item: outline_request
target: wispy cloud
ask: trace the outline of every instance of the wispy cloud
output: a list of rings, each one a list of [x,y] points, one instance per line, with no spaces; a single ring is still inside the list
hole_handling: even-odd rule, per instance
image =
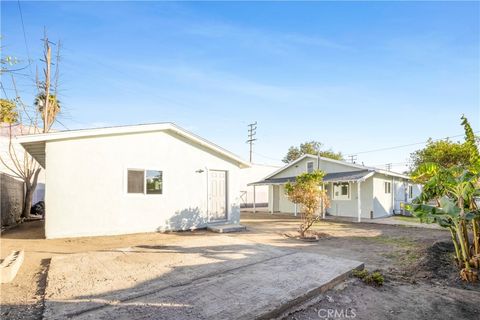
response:
[[[285,51],[291,50],[299,46],[310,46],[341,50],[351,50],[352,48],[346,45],[321,36],[313,34],[291,33],[282,33],[248,27],[222,22],[209,23],[191,22],[181,28],[182,32],[198,36],[213,38],[218,38],[229,39],[236,42],[240,45],[245,45],[264,48],[269,48],[272,52],[285,53]]]

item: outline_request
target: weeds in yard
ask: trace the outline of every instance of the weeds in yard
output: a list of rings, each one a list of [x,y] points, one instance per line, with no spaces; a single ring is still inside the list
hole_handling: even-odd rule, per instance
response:
[[[414,216],[394,216],[394,219],[397,220],[401,221],[417,223],[421,223],[421,220],[418,218]]]
[[[363,240],[385,245],[391,245],[402,248],[407,249],[415,248],[416,246],[415,242],[408,238],[404,237],[392,237],[384,235],[379,235],[381,236],[371,237],[357,237],[358,239]]]
[[[369,285],[380,286],[382,286],[384,282],[384,277],[379,271],[375,271],[371,273],[366,269],[362,269],[364,270],[354,270],[353,273],[354,276],[360,279],[365,283]]]

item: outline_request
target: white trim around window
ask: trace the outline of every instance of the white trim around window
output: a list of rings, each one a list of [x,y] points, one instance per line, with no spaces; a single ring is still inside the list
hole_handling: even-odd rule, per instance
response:
[[[123,188],[124,194],[131,197],[140,196],[161,196],[165,193],[164,182],[164,171],[158,168],[147,166],[149,167],[143,168],[136,166],[130,166],[124,168],[124,179]],[[134,171],[143,172],[143,192],[128,192],[128,179],[129,171]],[[161,193],[151,193],[147,192],[147,171],[157,171],[161,173]]]
[[[340,182],[338,183],[332,183],[332,200],[341,200],[339,201],[346,200],[351,200],[351,183],[349,182]]]
[[[384,193],[387,194],[391,194],[391,182],[385,181],[384,182]]]
[[[312,173],[314,170],[314,161],[307,161],[306,164],[306,172],[308,173]],[[311,165],[311,170],[309,170],[309,165]]]

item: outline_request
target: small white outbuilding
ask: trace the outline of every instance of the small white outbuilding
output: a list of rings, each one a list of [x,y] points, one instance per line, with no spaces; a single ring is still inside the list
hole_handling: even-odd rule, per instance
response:
[[[213,223],[238,223],[240,215],[239,204],[240,188],[239,184],[240,170],[250,165],[230,152],[171,123],[140,125],[67,131],[18,137],[23,147],[46,169],[46,210],[45,233],[47,238],[106,235],[173,230],[185,230],[205,227]]]

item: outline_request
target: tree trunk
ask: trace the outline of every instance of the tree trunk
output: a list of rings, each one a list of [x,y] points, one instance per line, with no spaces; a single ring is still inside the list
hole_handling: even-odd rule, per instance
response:
[[[24,204],[22,212],[22,217],[26,218],[30,218],[30,212],[32,205],[32,201],[33,195],[37,185],[38,180],[38,176],[40,172],[40,168],[37,168],[34,173],[33,176],[33,180],[32,182],[28,181],[25,182],[25,189]]]
[[[32,201],[34,190],[30,184],[25,184],[25,189],[24,204],[22,213],[22,217],[26,218],[26,219],[30,218],[30,212],[32,204]]]

